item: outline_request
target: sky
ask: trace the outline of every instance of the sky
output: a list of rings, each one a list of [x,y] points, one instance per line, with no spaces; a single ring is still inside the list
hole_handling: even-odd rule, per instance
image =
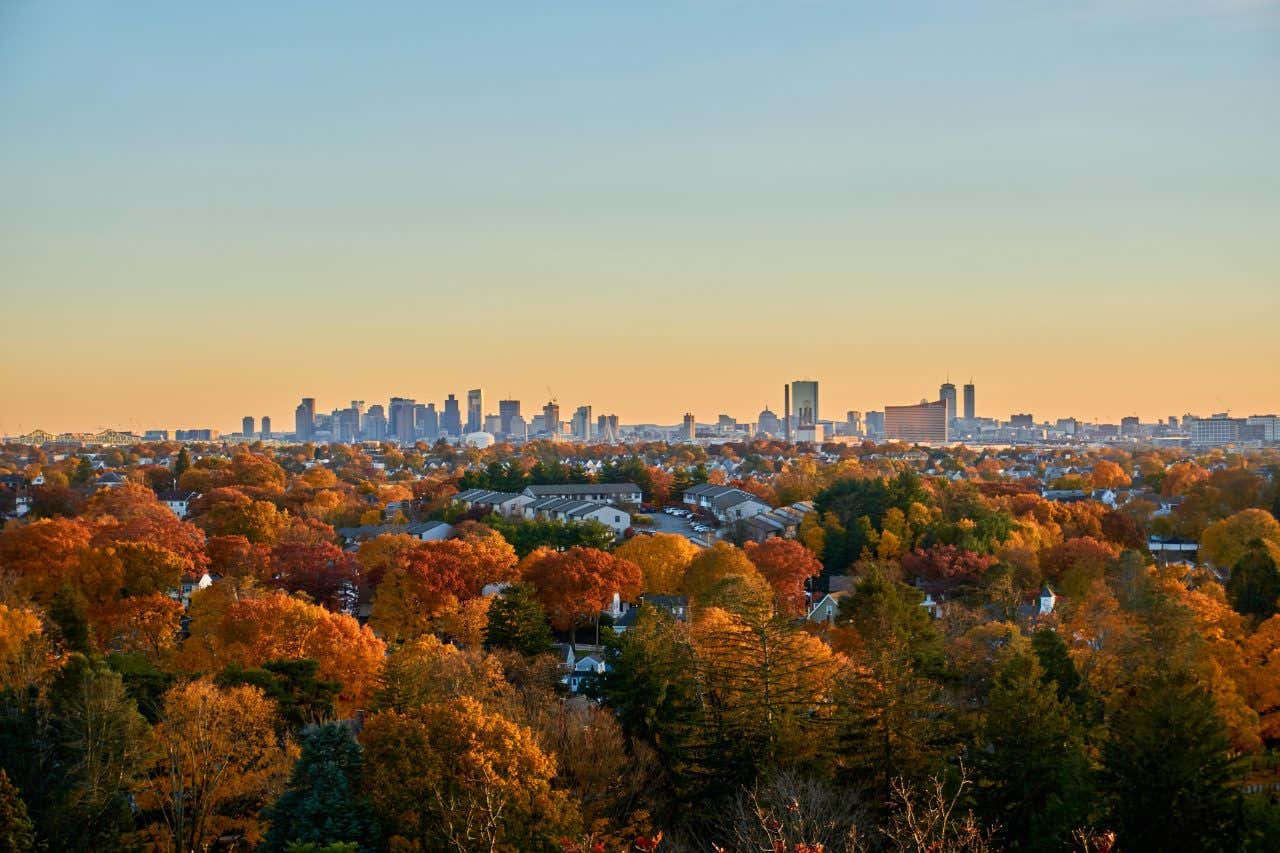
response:
[[[239,426],[240,415],[268,416],[287,430],[299,396],[316,396],[320,410],[397,395],[433,402],[481,386],[490,410],[509,395],[534,412],[552,392],[566,411],[584,402],[629,422],[677,423],[683,411],[751,420],[765,404],[781,412],[784,381],[819,379],[823,417],[934,398],[942,380],[977,383],[978,415],[1103,420],[1231,411],[1235,415],[1280,411],[1280,5],[1276,0],[1059,0],[908,2],[691,0],[681,3],[0,2],[0,432]]]

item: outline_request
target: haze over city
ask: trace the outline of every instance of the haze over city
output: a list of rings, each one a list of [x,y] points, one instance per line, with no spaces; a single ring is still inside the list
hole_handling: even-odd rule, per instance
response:
[[[534,402],[551,386],[564,403],[588,402],[629,422],[676,422],[684,411],[751,417],[796,376],[820,378],[832,407],[867,410],[928,397],[942,380],[981,382],[984,412],[1115,421],[1126,415],[1274,411],[1280,390],[1278,319],[1280,78],[1276,3],[1132,1],[1079,4],[788,4],[707,2],[636,7],[430,8],[417,4],[127,5],[8,3],[0,7],[0,286],[10,322],[0,340],[0,433],[206,424],[229,430],[245,411],[285,419],[303,393],[329,403],[404,394],[432,400],[473,387]]]

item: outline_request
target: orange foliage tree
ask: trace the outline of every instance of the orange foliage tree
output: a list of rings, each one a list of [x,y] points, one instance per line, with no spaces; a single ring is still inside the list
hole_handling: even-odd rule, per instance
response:
[[[774,537],[762,543],[748,542],[745,547],[745,554],[762,574],[773,590],[777,611],[789,615],[803,615],[805,607],[805,582],[821,573],[822,565],[806,547],[796,541]]]
[[[574,547],[562,553],[543,547],[529,554],[520,565],[520,576],[533,585],[550,623],[558,630],[568,631],[591,622],[610,604],[615,593],[625,601],[632,600],[641,590],[643,578],[640,567],[629,560],[592,548]]]

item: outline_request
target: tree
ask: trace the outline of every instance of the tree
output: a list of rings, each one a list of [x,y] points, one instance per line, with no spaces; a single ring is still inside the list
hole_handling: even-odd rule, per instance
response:
[[[1047,851],[1063,849],[1075,829],[1087,824],[1092,808],[1089,758],[1081,727],[1073,706],[1059,698],[1055,683],[1047,680],[1035,654],[1013,650],[1005,655],[989,695],[983,736],[984,748],[978,751],[980,776],[985,783],[977,788],[987,816],[1013,849]]]
[[[143,833],[154,847],[183,853],[205,850],[213,840],[225,834],[243,835],[251,844],[262,837],[257,812],[283,788],[291,762],[291,749],[280,746],[273,726],[274,706],[257,688],[242,686],[220,689],[206,678],[173,687],[165,696],[162,719],[152,731],[155,756],[148,776],[137,787],[139,806],[154,819]]]
[[[1132,481],[1130,476],[1118,465],[1114,462],[1104,459],[1096,462],[1089,476],[1089,485],[1094,489],[1111,489],[1129,486]]]
[[[270,560],[273,585],[288,592],[303,592],[316,602],[332,610],[342,610],[348,606],[355,594],[356,568],[355,560],[332,542],[290,541],[283,536],[272,549]]]
[[[1234,564],[1227,587],[1233,606],[1238,612],[1264,621],[1276,613],[1278,600],[1280,596],[1280,571],[1277,567],[1277,559],[1280,555],[1280,545],[1262,540],[1254,540],[1247,551]]]
[[[112,651],[143,654],[156,661],[166,656],[176,648],[183,608],[181,604],[162,592],[153,593],[113,599],[90,609],[89,616],[95,636],[103,647]]]
[[[614,552],[616,556],[633,562],[640,567],[642,574],[642,587],[644,592],[650,594],[669,595],[678,593],[688,564],[699,554],[700,549],[684,536],[660,533],[650,536],[636,536],[620,545]]]
[[[685,574],[681,589],[686,594],[695,599],[707,595],[717,584],[732,576],[763,578],[759,571],[742,550],[728,543],[718,542],[708,548],[703,550],[690,562]]]
[[[343,713],[366,707],[378,680],[385,658],[385,645],[368,626],[361,626],[353,617],[332,612],[280,592],[242,597],[225,604],[220,598],[222,582],[192,596],[190,637],[183,646],[182,663],[190,671],[218,670],[233,663],[252,668],[271,660],[309,658],[317,660],[319,677],[343,685],[338,698],[339,711]]]
[[[902,562],[904,572],[908,578],[921,580],[930,591],[937,593],[948,592],[962,586],[975,586],[985,571],[996,563],[996,558],[946,544],[938,544],[925,549],[918,548],[904,555]]]
[[[581,626],[588,624],[610,605],[615,594],[626,600],[631,600],[639,593],[642,582],[641,570],[636,564],[603,551],[575,547],[561,553],[544,548],[535,551],[521,563],[519,571],[524,580],[532,584],[552,626],[560,631],[572,631]]]
[[[425,849],[531,850],[549,848],[557,839],[575,834],[578,822],[576,810],[564,792],[551,787],[556,774],[556,760],[539,748],[530,730],[486,709],[473,699],[462,697],[443,704],[420,706],[403,714],[392,710],[370,716],[361,735],[367,759],[367,787],[375,812],[389,830],[393,846],[421,845]]]
[[[147,725],[124,688],[121,677],[100,660],[72,654],[51,686],[49,698],[53,739],[57,749],[59,770],[58,793],[46,824],[46,834],[58,848],[103,849],[119,846],[120,836],[132,827],[128,793],[142,770]]]
[[[1110,793],[1113,825],[1126,849],[1229,851],[1237,850],[1238,795],[1231,790],[1230,742],[1211,695],[1189,673],[1163,670],[1138,685],[1137,690],[1120,705],[1110,723],[1110,737],[1103,749],[1103,788]]]
[[[28,815],[26,807],[17,790],[10,781],[6,772],[0,767],[0,853],[28,853],[36,849],[36,838],[33,825]]]
[[[510,686],[506,681],[497,655],[485,655],[473,650],[464,650],[443,642],[433,634],[425,634],[396,648],[388,658],[380,688],[376,694],[375,707],[381,710],[407,711],[423,705],[443,703],[461,696],[468,696],[488,704],[498,704],[510,696]]]
[[[287,788],[275,802],[265,810],[263,816],[271,823],[262,849],[268,853],[281,853],[297,843],[321,845],[349,842],[353,853],[372,853],[380,848],[379,830],[367,798],[363,796],[363,751],[346,726],[338,723],[328,723],[309,732],[303,738],[300,755],[292,770]]]
[[[1253,547],[1252,543],[1259,540],[1280,546],[1280,524],[1267,510],[1253,508],[1243,510],[1208,526],[1201,536],[1201,555],[1220,567],[1234,566]]]
[[[748,542],[744,553],[760,572],[773,590],[776,610],[781,613],[793,616],[803,615],[805,611],[805,583],[821,573],[822,565],[811,551],[796,541],[774,537],[762,543]]]
[[[22,689],[36,682],[39,676],[48,666],[49,655],[39,617],[32,611],[0,604],[0,691],[7,688]]]
[[[406,534],[382,534],[361,544],[356,556],[360,569],[361,581],[371,587],[376,589],[387,572],[399,565],[402,555],[415,549],[421,540]]]
[[[79,565],[89,547],[92,530],[90,526],[79,520],[56,518],[38,520],[28,524],[7,527],[0,535],[0,565],[17,577],[19,590],[39,603],[47,605],[56,593],[65,586],[74,586],[77,581]]]
[[[174,465],[173,472],[175,478],[179,478],[191,468],[190,453],[184,445],[180,450]]]
[[[193,509],[194,521],[211,537],[242,536],[251,543],[272,545],[288,525],[289,515],[280,512],[273,502],[265,500],[254,500],[237,488],[224,487],[214,489],[201,497]]]
[[[1089,536],[1072,538],[1041,553],[1040,563],[1045,573],[1069,598],[1076,599],[1082,598],[1096,581],[1102,580],[1119,555],[1118,548]]]
[[[525,655],[535,655],[550,651],[555,646],[546,616],[538,602],[535,589],[529,584],[521,583],[505,589],[490,605],[484,643],[485,649],[502,648],[511,649]]]
[[[318,678],[319,664],[313,658],[265,661],[260,668],[249,669],[233,663],[220,673],[215,683],[222,689],[242,684],[260,689],[267,698],[275,701],[278,716],[285,725],[287,732],[297,732],[305,727],[335,719],[335,702],[342,685],[335,681],[325,681]]]

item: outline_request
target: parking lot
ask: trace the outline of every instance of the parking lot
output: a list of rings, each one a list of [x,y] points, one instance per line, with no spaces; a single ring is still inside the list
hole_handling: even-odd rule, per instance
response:
[[[653,525],[636,528],[640,530],[652,530],[657,532],[681,535],[702,546],[707,546],[715,541],[716,531],[699,532],[693,529],[691,520],[683,517],[670,515],[660,511],[645,514],[653,520]]]

